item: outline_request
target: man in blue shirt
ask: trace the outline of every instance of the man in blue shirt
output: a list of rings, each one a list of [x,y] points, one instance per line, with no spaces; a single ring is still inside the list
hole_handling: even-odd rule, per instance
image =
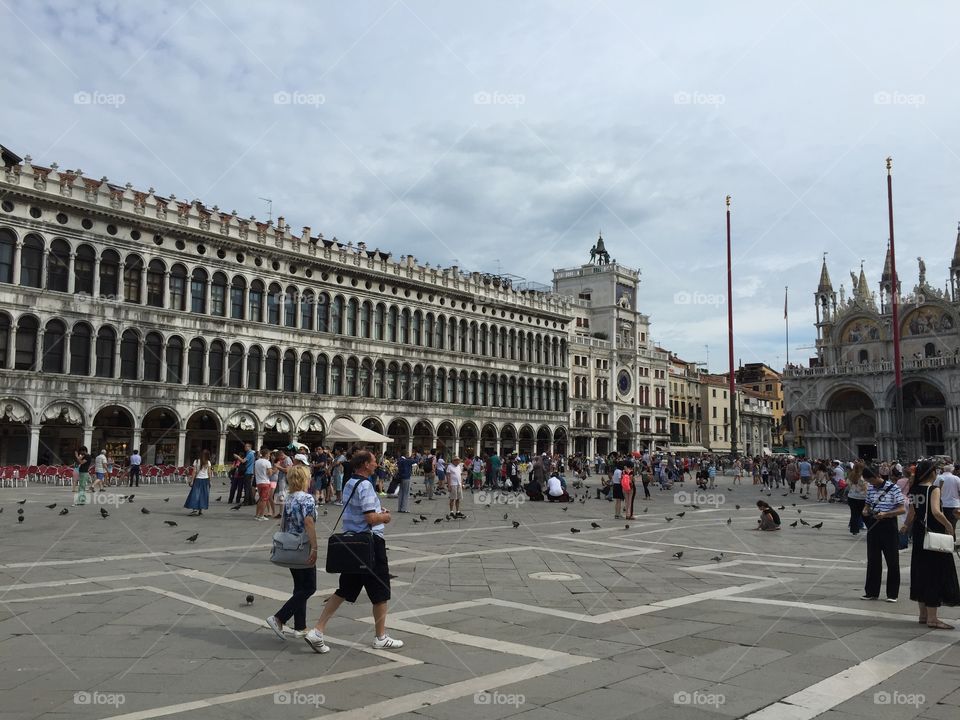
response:
[[[251,442],[244,443],[244,454],[242,458],[238,453],[233,456],[243,464],[243,482],[242,487],[238,489],[236,500],[237,504],[250,505],[256,504],[253,495],[253,486],[254,466],[257,458]],[[231,487],[231,496],[230,500],[232,503],[233,492]]]
[[[865,592],[861,599],[874,600],[879,598],[884,560],[887,566],[886,602],[897,602],[900,586],[898,516],[906,512],[904,496],[897,485],[878,476],[872,468],[868,467],[863,470],[862,476],[869,484],[863,514],[867,528],[867,568],[865,584]]]
[[[317,653],[327,653],[330,648],[324,642],[325,625],[345,600],[352,603],[358,598],[361,589],[365,589],[372,604],[376,635],[372,645],[376,649],[400,649],[404,642],[389,637],[385,630],[388,602],[391,596],[390,579],[385,542],[383,536],[385,524],[391,521],[390,511],[382,509],[378,495],[370,479],[379,465],[373,453],[366,450],[361,450],[354,453],[349,461],[350,478],[343,488],[344,508],[342,515],[343,528],[345,532],[369,532],[373,534],[375,565],[370,571],[355,573],[344,573],[339,576],[339,586],[335,593],[326,600],[322,613],[315,626],[304,638],[308,645]]]

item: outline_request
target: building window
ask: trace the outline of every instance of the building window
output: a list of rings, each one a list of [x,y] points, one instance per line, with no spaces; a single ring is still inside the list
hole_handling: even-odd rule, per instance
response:
[[[230,297],[230,317],[233,319],[244,319],[244,311],[245,307],[244,296],[246,284],[245,280],[240,276],[235,276],[231,282]]]
[[[256,280],[251,283],[248,300],[249,310],[249,320],[256,322],[263,322],[264,298],[264,286],[261,281]]]
[[[271,284],[267,296],[267,324],[280,326],[280,317],[281,297],[282,293],[279,285]]]
[[[242,346],[238,343],[231,344],[228,360],[228,383],[231,388],[241,388],[243,385],[243,361],[244,351]]]
[[[140,303],[143,261],[139,256],[131,255],[126,258],[124,265],[124,301],[132,303]]]
[[[99,295],[113,298],[117,298],[119,294],[119,288],[120,258],[119,254],[111,250],[107,250],[102,254],[100,264]]]
[[[149,264],[147,274],[147,305],[154,307],[163,307],[163,292],[165,271],[162,262],[158,260],[152,260]]]
[[[122,379],[133,380],[138,380],[138,371],[140,346],[139,339],[135,331],[128,330],[123,333],[120,348],[120,358],[121,366],[120,371]]]
[[[51,320],[46,325],[43,337],[43,353],[41,365],[42,372],[63,373],[65,334],[65,326],[59,320]]]
[[[208,385],[215,387],[222,387],[224,384],[224,363],[225,347],[223,343],[219,341],[215,341],[210,345],[208,362],[209,372]]]
[[[149,333],[146,337],[144,348],[144,375],[143,379],[147,381],[159,382],[161,379],[161,362],[163,354],[163,342],[161,336],[156,333]]]
[[[297,323],[297,296],[298,294],[296,288],[288,287],[283,299],[284,311],[284,323],[286,327],[295,328]]]
[[[170,309],[182,311],[186,310],[186,270],[181,266],[177,265],[172,268],[170,275],[169,287],[170,297]]]
[[[96,343],[96,366],[95,373],[97,377],[110,378],[114,378],[114,354],[116,337],[115,333],[111,328],[103,327],[98,331]]]
[[[206,313],[207,275],[204,270],[198,268],[193,271],[191,278],[191,313]]]
[[[93,291],[95,254],[92,248],[86,245],[84,245],[77,249],[74,265],[74,293],[79,294],[93,295]],[[21,284],[25,284],[22,278],[21,279]]]
[[[222,317],[226,317],[226,297],[227,291],[226,276],[221,273],[215,273],[211,287],[210,310],[210,314],[215,316]]]
[[[70,340],[70,374],[74,375],[87,376],[90,374],[90,356],[92,333],[90,327],[85,324],[78,324],[73,327]]]
[[[21,270],[20,285],[26,287],[40,288],[42,284],[42,279],[44,252],[44,243],[39,237],[31,235],[24,240],[21,250]],[[90,269],[92,278],[92,263]]]
[[[47,279],[46,288],[51,291],[68,292],[70,252],[69,245],[63,239],[54,239],[51,244],[47,264]]]
[[[0,282],[9,283],[13,283],[13,267],[16,241],[13,233],[5,229],[0,230]]]
[[[166,352],[166,382],[180,384],[183,380],[183,343],[181,339],[176,336],[168,340]]]

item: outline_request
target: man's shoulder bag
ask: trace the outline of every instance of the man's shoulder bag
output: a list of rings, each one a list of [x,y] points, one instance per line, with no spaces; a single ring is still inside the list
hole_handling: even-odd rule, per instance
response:
[[[375,566],[374,535],[370,530],[362,532],[353,532],[333,533],[328,538],[325,568],[327,573],[338,574],[359,574],[371,572]],[[335,530],[342,517],[344,512],[356,493],[362,482],[368,482],[368,479],[361,479],[355,485],[334,526]]]

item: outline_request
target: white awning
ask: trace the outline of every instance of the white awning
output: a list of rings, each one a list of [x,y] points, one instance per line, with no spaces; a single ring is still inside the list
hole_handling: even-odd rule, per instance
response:
[[[694,445],[689,445],[687,446],[675,446],[671,447],[670,451],[676,453],[709,453],[708,449],[702,446]]]
[[[333,422],[324,437],[325,442],[351,442],[374,443],[392,443],[393,439],[365,427],[353,421],[341,417]]]

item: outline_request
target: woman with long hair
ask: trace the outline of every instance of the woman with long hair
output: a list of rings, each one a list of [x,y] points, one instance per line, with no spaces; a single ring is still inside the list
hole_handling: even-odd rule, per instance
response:
[[[198,459],[194,461],[190,483],[191,488],[183,507],[191,510],[190,515],[202,515],[203,510],[208,509],[210,482],[211,458],[209,450],[203,448]]]
[[[939,606],[960,606],[960,588],[952,553],[924,550],[924,537],[927,532],[949,534],[956,538],[954,529],[941,511],[941,489],[935,486],[936,466],[930,459],[918,462],[909,493],[910,502],[906,520],[900,532],[911,533],[913,543],[910,573],[910,599],[918,603],[920,623],[934,629],[954,629],[937,617]]]
[[[862,516],[867,494],[867,483],[863,477],[864,461],[858,460],[851,471],[848,480],[847,500],[850,511],[849,532],[854,536],[858,535],[862,524]]]

